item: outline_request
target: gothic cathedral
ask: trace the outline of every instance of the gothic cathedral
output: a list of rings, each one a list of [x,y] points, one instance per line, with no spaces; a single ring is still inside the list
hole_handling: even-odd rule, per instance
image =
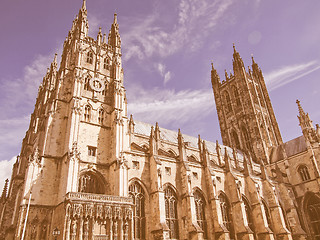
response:
[[[242,59],[234,46],[233,63],[233,74],[225,74],[225,80],[221,81],[213,65],[210,73],[223,142],[223,145],[187,135],[138,121],[127,115],[127,103],[121,58],[121,42],[116,13],[108,36],[99,31],[96,39],[89,37],[86,4],[85,0],[64,43],[60,66],[55,57],[39,88],[34,111],[31,116],[30,125],[22,144],[21,153],[13,167],[11,181],[7,180],[0,199],[0,239],[61,240],[204,240],[320,240],[320,129],[318,124],[315,129],[309,116],[297,101],[302,136],[284,143],[282,139],[269,97],[262,72],[257,63],[252,58],[252,65],[247,72]]]

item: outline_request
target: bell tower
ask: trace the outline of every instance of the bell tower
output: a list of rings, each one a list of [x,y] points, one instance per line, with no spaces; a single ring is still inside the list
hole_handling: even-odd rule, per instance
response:
[[[245,69],[243,61],[233,45],[234,50],[233,57],[233,74],[225,72],[225,79],[221,82],[218,74],[212,64],[211,78],[220,127],[223,144],[236,148],[253,156],[256,161],[262,160],[268,163],[268,149],[269,149],[282,143],[282,139],[267,90],[262,71],[252,57],[252,66],[248,68],[248,73]]]

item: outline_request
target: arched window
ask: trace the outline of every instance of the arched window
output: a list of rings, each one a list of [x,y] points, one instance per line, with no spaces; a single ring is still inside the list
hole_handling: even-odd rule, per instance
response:
[[[87,105],[85,106],[84,117],[84,121],[89,122],[91,117],[91,109],[89,105]]]
[[[104,185],[100,179],[94,174],[90,172],[86,172],[86,173],[80,175],[79,182],[78,192],[91,193],[102,194],[105,192],[104,187]]]
[[[138,182],[133,182],[129,187],[129,194],[132,196],[134,205],[134,211],[133,215],[134,221],[134,239],[140,240],[145,239],[145,232],[146,228],[145,223],[145,195],[143,190],[141,186]]]
[[[87,54],[87,60],[86,58],[87,63],[92,64],[93,62],[93,54],[90,50]]]
[[[231,99],[229,94],[226,90],[225,95],[225,99],[227,112],[231,112],[232,110]]]
[[[104,62],[103,68],[109,70],[109,65],[110,63],[108,58],[106,58],[105,57]]]
[[[306,181],[311,179],[310,176],[308,169],[305,165],[301,165],[298,167],[298,171],[300,175],[302,181]]]
[[[98,120],[99,124],[101,124],[102,125],[104,121],[104,110],[103,109],[99,109],[98,116]]]
[[[265,201],[263,199],[262,201],[263,209],[265,213],[268,226],[272,231],[273,229],[273,228],[271,220],[270,212],[268,207]]]
[[[196,211],[197,222],[200,228],[203,230],[204,234],[204,238],[207,239],[207,226],[205,214],[205,203],[204,199],[202,195],[199,191],[195,191],[194,196],[195,205]]]
[[[231,213],[231,209],[230,204],[225,194],[221,193],[220,192],[219,198],[221,210],[223,223],[225,227],[226,227],[230,234],[230,238],[233,239],[235,239],[234,229],[233,226]]]
[[[284,219],[285,225],[286,228],[290,231],[291,231],[290,226],[287,219],[286,213],[282,205],[280,205],[281,211]]]
[[[87,77],[86,76],[84,86],[84,90],[85,90],[89,91],[90,89],[90,84],[89,86],[90,79],[91,78]]]
[[[167,187],[165,190],[165,203],[166,221],[167,225],[169,228],[169,238],[172,239],[179,239],[178,221],[177,212],[177,198],[175,194],[175,193],[171,187]]]
[[[242,133],[244,141],[244,144],[246,149],[251,151],[252,149],[251,147],[249,135],[245,127],[243,125],[242,128]]]
[[[241,106],[240,96],[236,86],[232,86],[234,87],[231,89],[233,89],[233,93],[235,98],[236,106],[238,106],[236,107]]]
[[[308,216],[308,219],[310,223],[312,229],[313,235],[315,240],[320,240],[320,199],[313,194],[308,200],[307,203],[306,212]]]
[[[232,138],[234,146],[238,149],[240,149],[240,144],[238,136],[235,130],[233,130],[232,133]]]
[[[253,222],[252,210],[250,205],[247,199],[243,196],[242,199],[244,203],[246,215],[248,223],[248,227],[254,232],[255,232],[255,230]]]

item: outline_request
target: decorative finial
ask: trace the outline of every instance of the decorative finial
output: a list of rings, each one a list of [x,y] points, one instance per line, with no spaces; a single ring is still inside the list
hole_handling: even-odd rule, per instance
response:
[[[114,23],[117,23],[117,13],[115,11],[114,16]]]
[[[233,43],[233,48],[235,53],[236,52],[235,45],[235,43]]]
[[[86,9],[86,0],[83,0],[82,9]]]

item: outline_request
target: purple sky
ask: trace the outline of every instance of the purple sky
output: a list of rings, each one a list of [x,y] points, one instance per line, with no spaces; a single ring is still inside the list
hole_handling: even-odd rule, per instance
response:
[[[319,123],[320,115],[319,101],[320,45],[320,0],[286,0],[280,1],[266,0],[118,0],[88,0],[89,36],[96,37],[100,25],[104,34],[109,31],[113,18],[113,13],[117,11],[122,41],[123,63],[127,93],[129,112],[134,115],[134,119],[151,123],[158,121],[160,126],[174,130],[181,128],[182,132],[194,136],[200,134],[202,138],[213,141],[217,139],[221,142],[220,132],[216,113],[210,78],[211,60],[223,79],[225,68],[229,72],[232,67],[232,43],[236,44],[237,49],[242,57],[246,66],[251,65],[251,53],[264,73],[271,99],[284,141],[287,141],[301,135],[297,117],[296,99],[300,99],[302,105],[315,123]],[[1,4],[0,13],[0,50],[1,54],[0,61],[0,161],[0,179],[4,179],[10,172],[13,156],[19,154],[21,143],[29,123],[29,117],[33,110],[38,87],[55,53],[61,54],[61,48],[74,18],[82,4],[81,0],[65,0],[45,1],[41,0],[15,1],[4,0]]]

